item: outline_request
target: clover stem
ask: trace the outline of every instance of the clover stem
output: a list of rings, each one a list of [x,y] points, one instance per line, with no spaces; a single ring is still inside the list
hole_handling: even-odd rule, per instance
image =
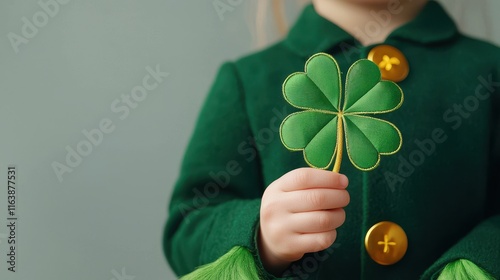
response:
[[[343,140],[344,136],[343,127],[343,115],[341,111],[338,115],[337,132],[336,158],[333,169],[333,172],[339,173],[342,160],[343,148]]]

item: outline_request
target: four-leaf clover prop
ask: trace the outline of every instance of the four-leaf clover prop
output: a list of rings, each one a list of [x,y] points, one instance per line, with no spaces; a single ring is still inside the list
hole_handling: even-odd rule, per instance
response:
[[[337,63],[333,57],[324,53],[319,53],[311,57],[306,63],[304,72],[290,74],[283,84],[283,95],[287,102],[298,109],[304,109],[286,117],[283,121],[280,128],[280,134],[282,142],[287,149],[294,151],[303,151],[305,161],[312,167],[326,169],[335,161],[333,171],[339,172],[342,159],[344,136],[349,159],[356,168],[366,171],[376,168],[380,162],[380,155],[390,155],[396,153],[402,145],[402,137],[398,127],[387,121],[370,116],[394,111],[403,104],[403,93],[399,86],[393,82],[381,80],[381,75],[379,67],[369,60],[364,59],[356,61],[349,69],[346,77],[344,97],[342,91],[340,71]]]

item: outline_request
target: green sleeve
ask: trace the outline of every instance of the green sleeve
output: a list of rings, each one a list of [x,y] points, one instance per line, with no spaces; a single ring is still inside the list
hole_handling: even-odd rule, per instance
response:
[[[470,261],[497,279],[500,279],[500,89],[499,85],[500,81],[500,76],[498,73],[500,66],[497,69],[497,75],[493,75],[492,86],[495,90],[490,94],[491,102],[492,122],[490,127],[491,135],[490,156],[489,171],[487,213],[485,213],[485,220],[474,228],[471,232],[451,248],[434,263],[424,274],[423,279],[437,279],[441,271],[447,264],[460,259],[465,259]]]
[[[422,278],[425,279],[437,279],[442,269],[448,264],[460,259],[465,259],[470,261],[478,266],[497,279],[500,279],[500,216],[495,216],[483,222],[474,229],[465,237],[449,250],[436,262],[426,272]]]
[[[242,246],[255,253],[254,235],[259,216],[260,202],[264,187],[262,182],[261,169],[258,154],[252,144],[252,134],[245,106],[245,96],[234,64],[226,63],[221,68],[202,109],[195,130],[184,157],[179,178],[175,186],[169,207],[169,215],[165,230],[163,243],[164,251],[171,266],[178,275],[183,275],[192,271],[198,266],[212,262],[231,250],[235,246]]]

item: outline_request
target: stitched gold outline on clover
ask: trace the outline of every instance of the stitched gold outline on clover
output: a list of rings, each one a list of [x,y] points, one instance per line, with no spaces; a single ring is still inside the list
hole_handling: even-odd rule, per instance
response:
[[[357,115],[353,115],[362,118],[366,118],[386,123],[393,127],[395,129],[399,136],[399,144],[395,151],[389,152],[379,152],[373,144],[370,138],[366,137],[368,139],[377,152],[377,162],[371,167],[367,168],[363,168],[357,165],[351,158],[351,152],[349,144],[349,139],[348,141],[349,136],[347,132],[347,129],[344,129],[345,135],[346,144],[346,148],[350,162],[358,169],[364,171],[370,171],[375,169],[380,163],[381,159],[381,155],[392,155],[396,153],[401,149],[403,141],[402,139],[402,135],[399,129],[392,123],[388,121],[381,119],[368,116]],[[366,136],[366,135],[363,131],[363,130],[358,127],[359,131],[360,131]],[[344,127],[345,125],[345,118],[344,120]],[[351,121],[353,125],[357,126]]]
[[[286,78],[282,86],[282,92],[285,100],[293,107],[304,110],[299,112],[292,113],[283,120],[280,126],[280,136],[282,144],[288,149],[292,151],[303,151],[304,159],[308,165],[320,169],[327,169],[337,156],[334,168],[334,171],[338,172],[342,158],[342,148],[344,140],[350,162],[357,168],[363,171],[369,171],[375,169],[380,163],[381,155],[391,155],[397,153],[402,146],[402,135],[398,128],[390,122],[382,119],[372,117],[367,115],[381,114],[394,111],[401,107],[404,101],[404,95],[402,89],[395,83],[391,81],[382,80],[380,69],[371,61],[367,59],[360,59],[350,66],[346,75],[345,89],[349,83],[350,75],[353,68],[359,64],[368,61],[376,67],[378,71],[378,80],[367,92],[380,83],[390,83],[395,86],[401,97],[398,104],[392,108],[387,110],[354,112],[349,112],[349,108],[352,108],[364,95],[353,103],[345,110],[348,93],[344,88],[341,79],[341,73],[337,62],[331,55],[324,53],[317,53],[309,58],[305,63],[304,72],[297,72],[293,73]],[[290,117],[305,112],[314,112],[332,115],[336,115],[316,133],[318,134],[328,125],[337,118],[337,127],[334,151],[328,164],[323,167],[319,167],[313,164],[309,161],[305,150],[308,146],[308,143],[302,148],[291,148],[285,143],[283,135],[283,125]],[[377,152],[377,160],[373,166],[368,168],[363,168],[359,166],[352,160],[351,153],[351,148],[349,145],[349,136],[345,127],[346,119],[350,116],[356,116],[382,122],[390,125],[395,129],[399,137],[399,144],[396,150],[389,152],[379,152],[370,138],[366,136],[362,129],[358,128],[365,136]],[[336,111],[325,110],[296,105],[288,97],[285,88],[288,81],[296,75],[306,75],[317,88],[317,90],[323,94]],[[333,105],[326,93],[322,91],[318,85],[308,75],[308,67],[310,62],[318,56],[321,56],[330,59],[335,67],[336,73],[337,80],[339,90],[338,95],[338,109]],[[314,136],[309,143],[316,137]],[[341,152],[338,151],[340,146]]]
[[[280,137],[282,143],[288,150],[293,151],[302,151],[303,153],[304,159],[308,165],[318,169],[326,170],[332,163],[336,156],[337,152],[337,143],[331,158],[329,162],[326,166],[323,167],[317,166],[309,161],[306,152],[305,148],[306,150],[307,145],[303,148],[292,148],[287,145],[283,139],[282,132],[282,127],[286,120],[291,117],[302,113],[309,112],[313,112],[324,113],[323,111],[315,110],[306,110],[304,111],[296,112],[289,115],[283,120],[281,124],[279,129]],[[322,130],[329,124],[336,119],[337,119],[338,122],[338,114],[336,113],[327,113],[330,115],[334,115],[333,118],[324,125],[313,138],[314,139],[317,135]],[[311,139],[310,143],[313,140]]]

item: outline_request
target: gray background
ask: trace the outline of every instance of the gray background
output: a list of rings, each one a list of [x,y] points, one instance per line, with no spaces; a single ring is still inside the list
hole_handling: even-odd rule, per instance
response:
[[[201,105],[218,67],[223,61],[233,59],[257,49],[252,22],[255,1],[242,1],[220,17],[212,5],[213,1],[133,0],[73,0],[59,7],[59,11],[15,52],[8,38],[10,32],[22,35],[23,17],[30,19],[43,9],[36,1],[8,1],[0,1],[0,166],[0,279],[89,279],[118,280],[122,272],[137,279],[175,279],[163,256],[161,245],[162,232],[167,213],[167,203],[179,169],[179,164]],[[500,43],[500,19],[493,14],[500,9],[500,1],[445,1],[449,9],[464,25],[464,31]],[[18,166],[18,260],[16,273],[7,272],[5,259],[8,246],[6,238],[6,174],[8,163]],[[53,171],[52,162],[65,163],[66,146],[74,148],[86,138],[81,131],[98,128],[100,120],[109,118],[115,127],[71,173],[65,173],[61,183]],[[171,74],[122,120],[110,107],[113,101],[142,83],[147,65]],[[289,18],[293,21],[297,12],[288,8]]]

